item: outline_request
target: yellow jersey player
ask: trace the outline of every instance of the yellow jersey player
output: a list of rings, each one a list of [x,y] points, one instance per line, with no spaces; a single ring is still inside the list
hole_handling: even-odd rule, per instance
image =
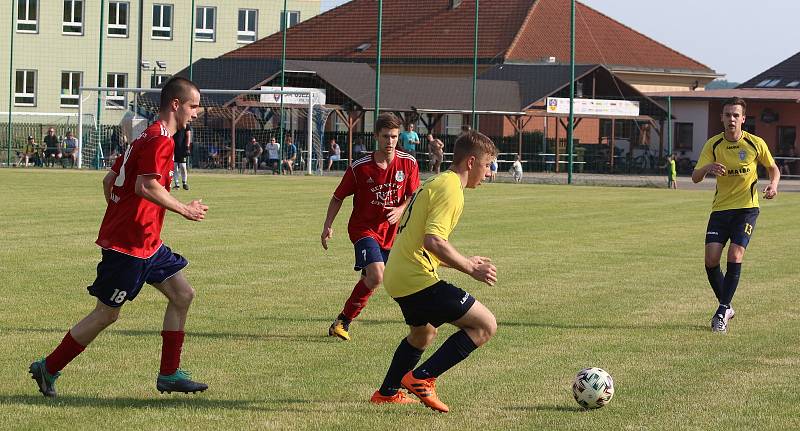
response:
[[[706,141],[692,176],[693,182],[698,183],[709,173],[716,175],[717,186],[705,239],[705,266],[709,282],[719,302],[719,306],[711,321],[711,328],[713,332],[726,333],[728,324],[735,314],[731,302],[738,285],[744,253],[754,230],[759,211],[757,184],[758,180],[757,167],[759,163],[767,169],[770,182],[763,191],[764,198],[772,199],[777,195],[780,173],[764,140],[743,130],[742,126],[745,120],[746,102],[740,98],[733,98],[724,103],[721,118],[725,131]],[[727,255],[727,270],[724,276],[720,268],[720,260],[725,244],[730,240]]]
[[[426,406],[441,412],[449,412],[449,407],[439,400],[435,390],[435,379],[464,359],[474,350],[485,343],[495,334],[497,326],[494,315],[467,292],[440,279],[436,270],[442,265],[454,268],[481,282],[492,285],[497,281],[496,268],[488,258],[479,256],[466,257],[457,251],[448,240],[462,213],[464,201],[463,188],[476,188],[490,173],[490,165],[498,150],[491,140],[479,132],[470,131],[459,136],[455,144],[451,169],[429,179],[416,191],[400,219],[398,234],[384,272],[384,287],[399,305],[410,331],[397,347],[383,383],[370,400],[374,403],[415,403],[400,390],[401,386],[418,397]],[[445,341],[439,349],[422,365],[414,369],[423,352],[434,340],[438,327],[445,323],[450,323],[461,329]]]

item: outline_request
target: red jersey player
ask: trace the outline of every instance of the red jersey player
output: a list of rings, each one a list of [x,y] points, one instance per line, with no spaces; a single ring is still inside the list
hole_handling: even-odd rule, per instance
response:
[[[346,171],[329,204],[321,236],[322,247],[327,250],[327,242],[333,235],[332,225],[346,197],[353,195],[353,209],[348,225],[348,232],[355,249],[355,261],[354,270],[361,271],[361,277],[346,302],[342,311],[329,328],[329,335],[349,340],[349,324],[363,309],[375,289],[381,285],[385,264],[396,234],[397,223],[411,196],[419,185],[418,165],[414,157],[406,153],[396,151],[402,121],[392,113],[380,114],[375,124],[375,134],[378,144],[377,151],[352,163]]]
[[[184,257],[171,251],[161,240],[160,235],[166,209],[193,221],[203,221],[208,208],[197,199],[185,205],[169,194],[174,143],[172,135],[196,117],[200,99],[198,87],[192,82],[182,78],[173,78],[161,89],[159,119],[151,125],[127,149],[124,155],[118,158],[103,180],[103,187],[107,208],[96,242],[102,249],[102,259],[97,267],[97,279],[86,289],[97,298],[95,309],[69,330],[57,348],[48,356],[32,363],[29,370],[43,396],[56,397],[55,381],[64,367],[77,356],[106,328],[117,320],[122,305],[136,297],[144,283],[151,284],[165,295],[168,301],[163,323],[161,364],[156,383],[157,389],[162,392],[195,392],[207,390],[207,385],[193,381],[179,368],[185,321],[195,292],[181,271],[188,263]]]

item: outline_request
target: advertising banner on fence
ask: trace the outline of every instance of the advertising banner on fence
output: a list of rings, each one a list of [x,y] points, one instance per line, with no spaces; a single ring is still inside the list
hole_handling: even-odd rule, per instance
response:
[[[574,115],[588,115],[614,117],[615,116],[633,117],[639,115],[639,101],[613,100],[576,98],[574,101]],[[553,114],[569,114],[569,98],[557,98],[547,97],[547,112]]]
[[[284,87],[284,91],[312,91],[313,103],[316,105],[324,105],[326,102],[326,96],[325,89],[289,87]],[[284,105],[297,105],[308,106],[308,94],[283,94],[283,101]],[[260,101],[271,105],[279,105],[281,102],[281,94],[261,94]],[[269,86],[262,86],[260,90],[277,91],[281,91],[281,87]]]

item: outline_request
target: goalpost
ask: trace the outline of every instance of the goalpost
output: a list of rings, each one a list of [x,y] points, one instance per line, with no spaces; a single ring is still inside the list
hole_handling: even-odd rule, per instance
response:
[[[236,90],[220,89],[200,89],[201,103],[197,118],[190,125],[192,129],[192,164],[199,167],[237,169],[242,170],[244,146],[249,137],[256,137],[262,148],[273,136],[280,143],[280,136],[292,136],[298,148],[297,162],[303,163],[307,174],[312,174],[312,162],[321,150],[322,142],[313,122],[325,101],[324,90],[309,88],[291,88],[286,90],[264,89]],[[132,142],[157,116],[161,88],[80,87],[79,91],[78,122],[79,162],[94,162],[96,167],[107,165],[119,154],[123,144]],[[286,147],[282,144],[280,160],[286,155]],[[306,148],[301,151],[301,140]],[[280,108],[283,100],[283,116]],[[319,156],[315,160],[320,165]]]

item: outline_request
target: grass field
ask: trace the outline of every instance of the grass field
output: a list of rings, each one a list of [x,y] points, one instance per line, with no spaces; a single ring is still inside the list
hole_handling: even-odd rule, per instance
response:
[[[490,184],[466,193],[466,208],[451,242],[464,253],[490,255],[498,266],[500,281],[490,288],[448,269],[442,276],[469,291],[496,313],[500,327],[495,338],[439,380],[438,393],[452,410],[444,416],[418,406],[372,406],[366,401],[380,383],[395,347],[406,332],[398,306],[382,291],[378,292],[352,328],[353,342],[341,342],[324,335],[356,280],[346,226],[350,203],[346,203],[336,222],[332,248],[325,253],[318,241],[327,202],[339,178],[248,176],[196,174],[191,177],[192,190],[173,192],[182,200],[201,197],[211,207],[206,221],[194,224],[168,213],[163,234],[165,242],[192,262],[185,272],[199,293],[190,313],[182,365],[211,387],[201,395],[161,395],[154,390],[160,351],[160,326],[165,300],[149,286],[122,311],[122,318],[67,367],[58,382],[59,398],[43,399],[26,371],[31,361],[51,351],[70,327],[94,306],[84,287],[92,282],[100,251],[93,244],[104,209],[100,184],[103,172],[1,170],[0,180],[0,429],[265,429],[416,430],[537,429],[724,430],[800,428],[800,399],[793,377],[800,368],[800,313],[797,304],[800,193],[785,193],[764,204],[746,260],[734,305],[738,313],[727,336],[711,334],[708,322],[716,306],[703,269],[703,237],[713,191]],[[569,387],[576,372],[587,366],[601,366],[615,377],[616,393],[608,407],[592,412],[580,412]],[[454,330],[445,326],[426,356]]]

